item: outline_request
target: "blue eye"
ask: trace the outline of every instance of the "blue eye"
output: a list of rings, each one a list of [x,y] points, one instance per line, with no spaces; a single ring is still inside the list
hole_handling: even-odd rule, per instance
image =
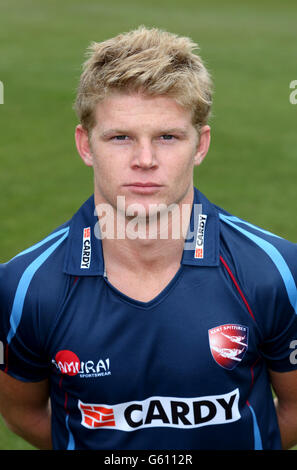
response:
[[[118,136],[114,136],[113,139],[122,141],[125,140],[127,140],[125,139],[129,137],[125,135],[116,135]]]
[[[163,140],[170,140],[174,139],[174,136],[169,134],[166,134],[161,136]]]

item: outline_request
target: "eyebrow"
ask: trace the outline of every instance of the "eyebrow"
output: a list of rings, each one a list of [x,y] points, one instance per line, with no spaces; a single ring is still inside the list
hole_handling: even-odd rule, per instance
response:
[[[188,133],[187,129],[183,128],[172,128],[166,129],[168,128],[164,128],[160,130],[157,133],[163,135],[178,134],[182,136],[186,136],[189,134]],[[126,135],[131,133],[131,131],[123,129],[111,128],[113,129],[108,129],[100,133],[100,137],[101,137],[105,138],[115,134],[120,135]]]
[[[121,129],[109,129],[100,133],[100,136],[105,137],[107,137],[113,134],[125,135],[129,132],[127,130]]]
[[[188,133],[187,129],[183,128],[171,128],[167,129],[165,128],[159,133],[167,135],[170,134],[177,134],[185,136],[189,134]]]

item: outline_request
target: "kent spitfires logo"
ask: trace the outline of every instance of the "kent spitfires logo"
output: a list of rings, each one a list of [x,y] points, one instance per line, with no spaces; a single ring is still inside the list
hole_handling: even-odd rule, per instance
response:
[[[230,370],[234,368],[243,358],[248,346],[248,328],[244,326],[236,324],[225,324],[211,329],[208,331],[210,350],[215,361],[221,366]]]

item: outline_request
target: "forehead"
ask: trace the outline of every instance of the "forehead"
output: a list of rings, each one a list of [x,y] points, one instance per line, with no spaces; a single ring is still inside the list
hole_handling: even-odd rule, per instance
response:
[[[165,125],[169,127],[181,127],[185,129],[192,126],[192,116],[190,111],[179,104],[172,98],[166,95],[154,96],[149,96],[142,93],[123,93],[115,92],[110,94],[103,100],[96,105],[95,112],[95,127],[105,130],[111,127],[118,126],[126,128],[130,126],[136,127],[147,126],[153,128]]]

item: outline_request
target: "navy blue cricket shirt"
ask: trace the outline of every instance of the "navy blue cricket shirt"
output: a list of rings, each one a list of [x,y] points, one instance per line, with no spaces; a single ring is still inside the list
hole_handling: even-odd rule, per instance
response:
[[[281,448],[279,431],[268,376],[268,369],[283,372],[297,369],[293,346],[297,335],[297,250],[296,245],[234,216],[212,204],[196,188],[190,227],[194,232],[193,247],[184,250],[179,270],[164,290],[149,302],[137,301],[125,295],[111,285],[106,277],[101,242],[93,233],[98,221],[94,209],[94,197],[90,197],[73,217],[40,242],[0,266],[0,336],[5,352],[1,370],[22,381],[39,381],[49,378],[52,409],[52,435],[54,449],[275,449]],[[202,208],[195,226],[194,207],[200,204]]]

